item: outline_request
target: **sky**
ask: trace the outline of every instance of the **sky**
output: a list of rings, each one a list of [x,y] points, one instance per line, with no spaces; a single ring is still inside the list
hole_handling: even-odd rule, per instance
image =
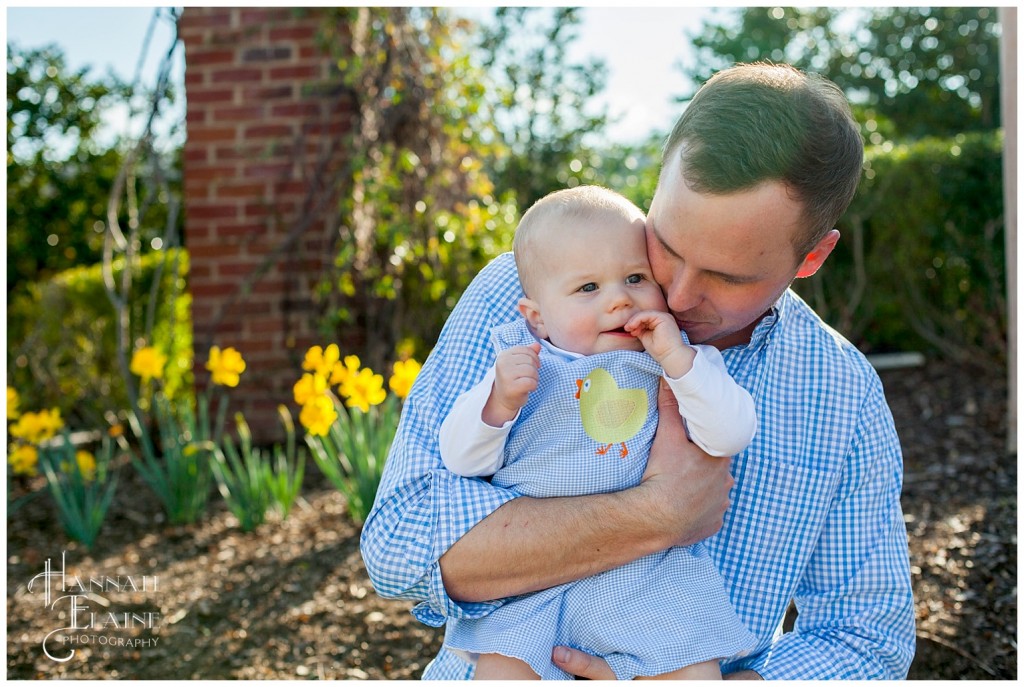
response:
[[[667,132],[681,109],[671,98],[690,92],[691,85],[674,64],[694,59],[686,35],[697,35],[704,20],[714,16],[712,9],[671,7],[584,7],[579,41],[575,44],[575,57],[603,57],[608,67],[607,82],[603,100],[612,116],[620,120],[608,129],[609,139],[626,144],[644,139],[652,130]],[[36,48],[52,42],[61,47],[71,68],[91,67],[91,73],[98,76],[113,70],[125,80],[132,80],[142,57],[141,79],[151,86],[155,81],[159,61],[170,46],[173,34],[166,9],[160,12],[146,54],[142,54],[147,31],[158,8],[134,6],[114,7],[8,7],[6,11],[6,38],[21,48]],[[184,62],[180,48],[172,75],[179,85],[183,81]],[[125,118],[113,126],[126,127]],[[487,10],[476,7],[470,13]]]

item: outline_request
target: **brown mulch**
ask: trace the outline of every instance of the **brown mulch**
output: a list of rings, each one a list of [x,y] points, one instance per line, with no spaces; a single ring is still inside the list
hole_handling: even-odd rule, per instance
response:
[[[193,526],[167,526],[155,499],[130,468],[121,469],[121,486],[99,541],[91,552],[66,539],[44,494],[7,517],[7,677],[11,679],[416,679],[440,646],[441,631],[421,625],[409,615],[410,602],[383,601],[373,593],[358,552],[358,531],[346,515],[343,501],[309,465],[302,501],[285,521],[274,516],[252,533],[242,533],[216,497],[205,520]],[[916,679],[1017,679],[1016,618],[1016,455],[1006,448],[1006,376],[934,361],[921,368],[883,372],[883,379],[904,447],[906,468],[904,507],[910,539],[918,622],[918,652],[909,677]],[[47,633],[70,625],[67,600],[47,608],[40,581],[30,593],[26,585],[50,563],[58,571],[64,551],[67,576],[113,578],[138,589],[96,591],[86,602],[78,624],[87,626],[90,611],[107,627],[79,630],[79,645],[50,642],[51,653],[59,657],[75,649],[72,659],[60,663],[46,657],[41,646]],[[41,485],[38,480],[11,485],[14,498]],[[158,613],[153,629],[145,627],[146,613]],[[129,627],[112,627],[109,613]]]

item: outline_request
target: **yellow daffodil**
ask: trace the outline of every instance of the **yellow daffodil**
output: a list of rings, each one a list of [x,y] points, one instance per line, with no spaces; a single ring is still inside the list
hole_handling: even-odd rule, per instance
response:
[[[162,379],[164,370],[167,360],[167,356],[154,347],[150,346],[146,346],[137,350],[133,355],[130,365],[130,371],[140,377],[143,384],[152,379]]]
[[[293,395],[296,403],[303,407],[316,397],[324,397],[327,387],[327,382],[323,377],[310,373],[306,373],[302,377],[293,387]]]
[[[211,372],[213,384],[229,387],[236,387],[240,379],[240,375],[246,368],[246,364],[240,353],[234,347],[229,347],[222,350],[217,346],[211,346],[209,358],[205,368]]]
[[[344,384],[346,379],[358,373],[361,363],[359,358],[354,355],[349,355],[344,358],[344,362],[336,362],[331,370],[330,383],[332,386],[336,385],[340,386]]]
[[[94,456],[86,450],[80,450],[75,452],[75,459],[80,473],[85,481],[91,481],[95,478],[96,462]],[[65,472],[70,473],[73,469],[71,465],[67,463],[63,463],[61,469]]]
[[[386,393],[383,388],[383,377],[379,374],[375,374],[368,368],[362,368],[358,374],[350,375],[343,383],[340,391],[346,398],[346,406],[360,409],[364,412],[368,412],[370,406],[378,405],[386,399]]]
[[[38,444],[51,438],[64,426],[58,407],[50,410],[44,410],[37,412],[27,412],[21,415],[17,421],[9,428],[10,435],[23,440],[31,444]]]
[[[7,390],[7,400],[6,415],[8,421],[15,420],[19,417],[20,413],[18,407],[20,402],[20,398],[16,390],[8,385]]]
[[[22,444],[12,449],[9,454],[8,461],[12,468],[13,474],[20,475],[34,476],[37,474],[38,454],[38,450],[33,446],[26,445]]]
[[[332,401],[329,397],[321,395],[311,399],[302,408],[299,418],[300,422],[310,435],[317,436],[326,436],[331,427],[338,417],[337,412]]]
[[[340,358],[339,349],[337,345],[332,343],[325,349],[320,346],[312,346],[306,353],[302,366],[303,369],[325,378],[329,377]]]
[[[421,369],[421,364],[414,359],[395,362],[393,374],[389,380],[389,387],[399,398],[404,399],[408,396],[414,381]]]

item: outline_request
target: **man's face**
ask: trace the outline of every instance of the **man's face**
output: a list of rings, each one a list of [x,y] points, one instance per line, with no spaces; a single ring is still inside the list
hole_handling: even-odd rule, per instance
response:
[[[713,344],[720,348],[746,343],[757,323],[792,282],[804,262],[794,254],[793,240],[800,226],[802,204],[790,198],[780,182],[766,182],[751,190],[724,195],[698,194],[684,183],[678,163],[671,163],[664,170],[647,218],[646,231],[648,254],[654,276],[664,291],[670,311],[693,343]]]

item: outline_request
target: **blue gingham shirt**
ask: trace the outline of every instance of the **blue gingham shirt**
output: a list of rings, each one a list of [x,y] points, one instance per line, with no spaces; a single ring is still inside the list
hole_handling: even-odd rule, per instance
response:
[[[878,376],[857,349],[828,327],[792,291],[787,291],[757,326],[749,343],[722,351],[728,371],[754,398],[759,424],[753,443],[731,461],[735,484],[722,529],[705,542],[726,583],[732,604],[759,642],[752,654],[722,666],[724,673],[751,668],[767,679],[905,678],[915,650],[915,629],[906,532],[901,510],[902,458],[897,436]],[[516,495],[479,479],[458,477],[444,469],[437,446],[438,429],[458,395],[467,390],[494,362],[490,328],[517,319],[516,302],[522,294],[511,254],[503,254],[480,272],[457,305],[409,394],[373,510],[364,526],[361,542],[363,558],[378,595],[417,600],[416,616],[431,624],[442,624],[447,617],[479,617],[503,602],[459,603],[446,596],[437,560],[474,525]],[[443,649],[423,676],[430,679],[469,679],[473,668]],[[782,635],[781,624],[791,599],[800,613],[793,631]]]

